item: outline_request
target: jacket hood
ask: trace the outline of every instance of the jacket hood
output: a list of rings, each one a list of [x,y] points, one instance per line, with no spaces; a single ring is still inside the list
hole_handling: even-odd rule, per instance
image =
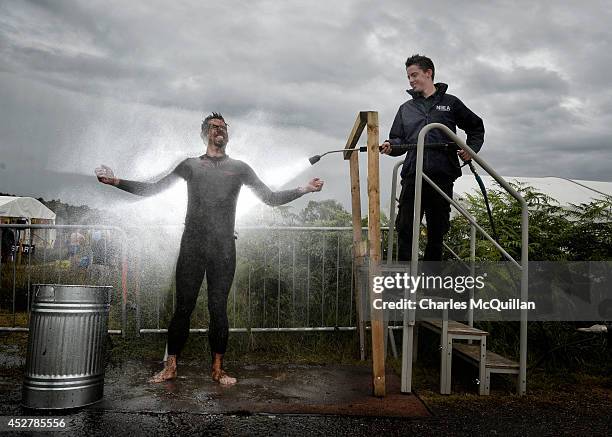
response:
[[[446,92],[448,88],[448,85],[444,83],[435,83],[434,85],[436,89],[436,93],[441,96],[443,96]],[[418,97],[422,96],[421,95],[420,93],[416,93],[413,89],[409,89],[407,90],[406,90],[413,98]]]

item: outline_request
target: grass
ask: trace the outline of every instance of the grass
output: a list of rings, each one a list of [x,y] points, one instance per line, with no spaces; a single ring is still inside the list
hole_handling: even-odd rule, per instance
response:
[[[324,364],[328,363],[355,364],[359,363],[356,336],[355,332],[321,333],[255,333],[250,335],[246,333],[231,333],[229,338],[228,351],[225,358],[231,362],[246,362],[272,364],[284,363],[305,364]],[[119,360],[126,359],[147,359],[158,360],[163,356],[167,337],[165,334],[147,334],[135,339],[127,339],[117,336],[111,338],[113,349],[112,353],[113,359]],[[210,353],[207,334],[191,334],[181,355],[182,359],[209,359]]]
[[[29,318],[27,313],[19,312],[15,313],[15,318],[11,311],[3,310],[0,313],[0,326],[11,327],[13,326],[18,327],[28,327],[29,322]]]

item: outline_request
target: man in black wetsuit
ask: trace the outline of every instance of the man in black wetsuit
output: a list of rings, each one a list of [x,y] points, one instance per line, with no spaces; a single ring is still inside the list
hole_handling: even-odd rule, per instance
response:
[[[119,179],[115,177],[111,169],[105,166],[95,169],[99,181],[138,195],[147,196],[159,193],[181,178],[187,181],[188,191],[188,206],[176,269],[176,308],[168,330],[168,358],[164,369],[151,378],[149,382],[159,382],[176,378],[177,372],[176,360],[187,340],[191,314],[195,306],[201,284],[206,273],[208,291],[208,307],[210,316],[209,339],[212,356],[212,379],[223,385],[233,384],[237,381],[223,370],[223,356],[226,351],[228,336],[227,299],[235,271],[235,245],[234,230],[237,199],[242,185],[248,185],[263,202],[271,206],[277,206],[293,201],[306,193],[320,191],[324,182],[316,178],[311,180],[306,186],[290,190],[273,192],[260,180],[250,166],[241,161],[230,158],[225,152],[228,139],[227,125],[221,114],[213,113],[205,118],[202,124],[201,137],[207,145],[206,153],[199,157],[185,159],[168,175],[153,184]]]

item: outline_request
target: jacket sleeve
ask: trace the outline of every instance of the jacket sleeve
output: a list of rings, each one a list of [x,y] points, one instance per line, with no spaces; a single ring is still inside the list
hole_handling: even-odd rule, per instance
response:
[[[483,120],[469,109],[459,98],[455,106],[457,126],[467,134],[466,144],[477,153],[479,152],[484,142],[484,136],[485,132]]]
[[[245,167],[244,179],[243,181],[245,185],[249,186],[264,203],[270,206],[279,206],[290,202],[302,196],[304,194],[297,189],[277,191],[275,192],[262,182],[251,167],[244,163]]]
[[[398,110],[391,128],[388,140],[391,145],[399,145],[405,142],[405,133],[401,113],[401,106]],[[392,149],[390,156],[400,156],[407,152],[406,150],[402,151],[397,151]]]
[[[118,188],[136,195],[143,196],[152,196],[166,190],[177,182],[179,178],[187,180],[190,178],[190,169],[184,160],[170,173],[155,182],[143,182],[121,179],[117,187]]]

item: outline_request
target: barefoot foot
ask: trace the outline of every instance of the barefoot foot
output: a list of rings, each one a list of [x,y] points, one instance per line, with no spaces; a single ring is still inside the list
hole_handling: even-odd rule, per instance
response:
[[[177,375],[176,356],[170,355],[167,360],[163,370],[162,370],[149,379],[148,382],[153,383],[160,383],[169,380],[176,379]]]
[[[223,369],[217,369],[212,371],[212,377],[213,381],[217,382],[221,385],[232,385],[237,383],[237,379],[228,375]]]
[[[175,369],[164,368],[163,370],[159,372],[149,379],[150,384],[151,383],[160,383],[169,380],[175,379],[177,375],[177,373]]]

